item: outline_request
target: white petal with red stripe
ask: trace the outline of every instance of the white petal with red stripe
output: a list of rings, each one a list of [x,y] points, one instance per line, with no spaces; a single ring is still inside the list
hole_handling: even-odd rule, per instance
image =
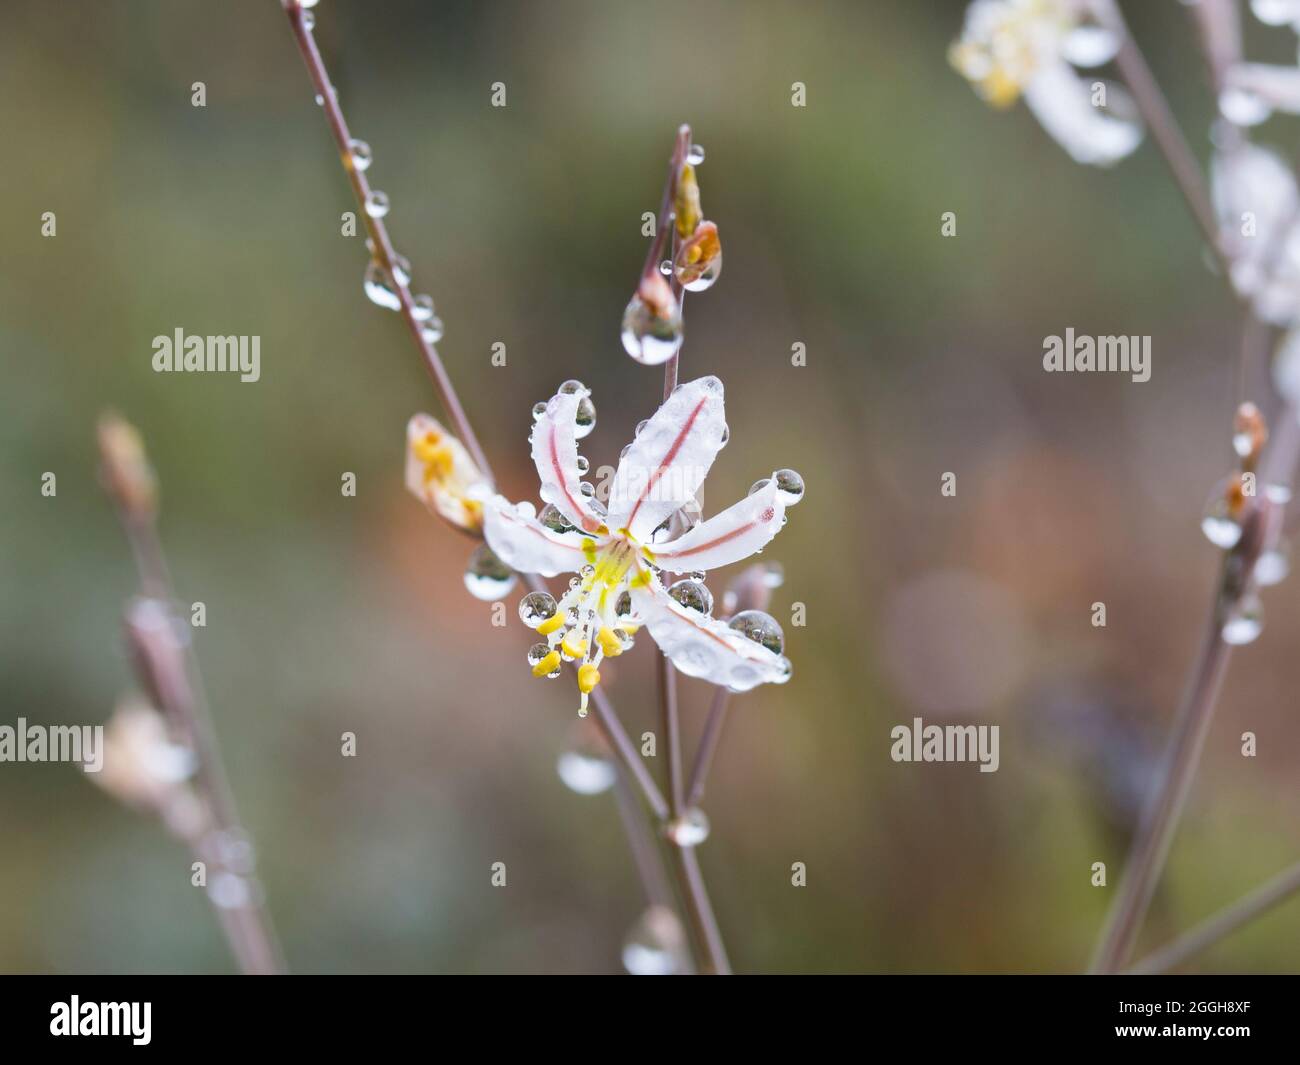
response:
[[[587,560],[583,547],[586,538],[575,532],[557,533],[543,525],[527,512],[522,512],[504,496],[496,495],[484,503],[484,534],[490,548],[503,562],[514,570],[552,577],[560,573],[577,572]]]
[[[708,570],[747,558],[757,552],[770,542],[783,525],[785,507],[774,474],[762,488],[697,526],[682,536],[661,548],[652,548],[654,561],[659,568],[678,573]]]
[[[764,683],[782,683],[790,678],[790,663],[787,659],[730,628],[723,622],[684,607],[671,598],[657,580],[652,579],[648,586],[632,588],[633,604],[655,642],[681,673],[742,692]]]
[[[595,532],[603,523],[601,516],[592,508],[590,500],[581,494],[575,426],[579,402],[590,394],[588,390],[582,389],[574,392],[558,392],[547,404],[545,412],[535,423],[530,439],[533,457],[541,483],[540,495],[544,501],[554,504],[574,526],[588,532]]]
[[[722,381],[710,375],[679,386],[641,430],[620,463],[610,489],[608,522],[610,529],[628,528],[636,539],[646,541],[657,526],[694,498],[724,441],[726,431]]]

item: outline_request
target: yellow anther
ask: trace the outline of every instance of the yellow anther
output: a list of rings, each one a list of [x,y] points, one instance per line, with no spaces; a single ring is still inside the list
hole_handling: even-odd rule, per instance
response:
[[[622,643],[616,634],[608,627],[602,627],[597,634],[597,641],[606,657],[614,657],[622,653]]]
[[[649,570],[644,570],[639,572],[630,580],[630,587],[641,588],[647,587],[650,583],[651,577]]]
[[[552,650],[532,668],[532,672],[535,677],[545,677],[553,673],[561,667],[561,657],[558,651]]]
[[[636,624],[623,624],[621,627],[626,634],[630,636],[634,635],[639,630],[640,626]]]
[[[558,611],[538,626],[536,630],[540,635],[547,636],[563,627],[565,620],[565,615]]]
[[[589,693],[599,684],[600,675],[595,665],[586,663],[579,668],[578,675],[578,685],[580,690],[584,695]]]
[[[571,658],[581,658],[585,654],[587,647],[587,643],[584,639],[577,638],[575,634],[571,632],[562,640],[560,647]]]
[[[582,545],[582,549],[584,556],[588,562],[594,564],[597,553],[597,549],[595,541],[590,538],[584,538]]]

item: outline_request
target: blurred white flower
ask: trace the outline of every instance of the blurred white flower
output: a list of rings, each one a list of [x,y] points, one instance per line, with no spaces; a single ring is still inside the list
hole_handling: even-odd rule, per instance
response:
[[[1233,248],[1232,282],[1238,291],[1253,302],[1257,315],[1271,323],[1287,327],[1300,317],[1300,211],[1300,196],[1293,170],[1275,151],[1242,140],[1215,154],[1210,167],[1213,201],[1229,247]]]
[[[968,7],[961,38],[950,48],[949,61],[993,107],[1009,107],[1021,95],[1044,129],[1079,163],[1108,166],[1131,153],[1141,141],[1142,129],[1128,94],[1117,84],[1082,80],[1074,67],[1094,67],[1110,61],[1119,49],[1119,37],[1110,30],[1090,22],[1082,0],[974,0]]]

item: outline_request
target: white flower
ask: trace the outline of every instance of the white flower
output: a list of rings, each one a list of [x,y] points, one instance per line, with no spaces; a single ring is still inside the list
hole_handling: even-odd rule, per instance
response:
[[[1084,22],[1084,5],[1078,0],[973,0],[967,10],[962,36],[949,50],[951,64],[972,82],[979,94],[995,107],[1008,107],[1021,95],[1044,129],[1079,163],[1108,166],[1131,153],[1141,141],[1142,132],[1128,95],[1117,85],[1101,82],[1106,109],[1094,100],[1094,83],[1082,80],[1073,68],[1098,66],[1112,60],[1121,42],[1112,30]]]
[[[563,660],[579,662],[580,713],[585,713],[588,694],[599,681],[599,664],[630,646],[630,635],[643,625],[680,672],[740,691],[790,678],[791,664],[781,653],[779,625],[765,616],[739,615],[728,624],[709,616],[711,596],[695,578],[674,586],[674,594],[662,584],[659,573],[694,574],[743,559],[761,550],[783,526],[785,508],[801,499],[803,482],[793,471],[779,470],[755,486],[747,497],[668,543],[656,538],[679,511],[692,505],[717,453],[726,441],[722,382],[713,376],[680,385],[641,429],[625,451],[610,486],[608,509],[597,500],[590,484],[584,485],[575,432],[578,405],[590,392],[577,382],[567,382],[537,414],[530,441],[546,508],[538,519],[531,504],[513,504],[499,494],[484,502],[484,532],[490,548],[513,569],[545,575],[577,573],[558,604],[547,593],[532,593],[520,603],[521,617],[547,639],[528,652],[535,676],[557,676]]]
[[[1232,281],[1237,290],[1253,302],[1257,315],[1271,323],[1284,326],[1294,323],[1300,315],[1300,200],[1293,171],[1275,151],[1243,141],[1215,154],[1211,166],[1212,195],[1228,246],[1234,249],[1232,260]]]

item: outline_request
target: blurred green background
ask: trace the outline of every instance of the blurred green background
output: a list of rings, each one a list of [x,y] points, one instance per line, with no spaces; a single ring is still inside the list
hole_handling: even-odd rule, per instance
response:
[[[441,349],[509,496],[536,498],[525,442],[531,405],[571,376],[593,387],[599,425],[583,447],[595,466],[611,461],[655,404],[660,375],[621,353],[618,322],[645,252],[640,213],[655,209],[675,126],[688,120],[708,153],[700,174],[706,215],[720,224],[727,266],[716,288],[688,301],[683,375],[719,374],[726,383],[731,440],[708,482],[706,510],[718,510],[777,465],[801,470],[809,492],[767,554],[787,571],[771,611],[785,623],[794,681],[738,699],[705,802],[714,830],[700,855],[733,962],[740,971],[1071,971],[1083,967],[1118,878],[1130,823],[1194,651],[1217,562],[1197,523],[1209,488],[1226,473],[1236,315],[1149,143],[1112,172],[1075,166],[1021,108],[991,112],[944,60],[963,3],[321,2],[316,31],[354,132],[373,146],[372,182],[391,196],[390,231],[447,324]],[[572,688],[528,676],[523,627],[494,628],[460,581],[469,546],[406,495],[401,481],[405,419],[438,405],[400,320],[364,300],[362,239],[340,236],[340,213],[356,209],[276,0],[8,1],[0,14],[1,246],[0,309],[0,722],[98,723],[133,682],[121,641],[120,607],[136,586],[130,553],[96,480],[93,422],[116,407],[144,432],[163,485],[162,531],[182,599],[208,604],[197,642],[218,730],[292,969],[300,971],[618,971],[620,943],[644,905],[610,796],[576,796],[556,777],[555,758],[574,743]],[[0,765],[0,969],[8,971],[229,971],[232,964],[182,848],[64,765]],[[1300,629],[1293,580],[1268,595],[1265,634],[1237,657],[1144,943],[1152,947],[1296,859],[1295,645]],[[1211,110],[1189,18],[1178,5],[1131,5],[1134,26],[1202,158]],[[913,718],[1001,724],[1001,769],[892,763],[888,730]],[[1153,335],[1152,381],[1043,374],[1042,339],[1065,330]],[[151,338],[175,330],[262,336],[262,381],[151,372]],[[1203,956],[1205,969],[1296,970],[1300,904],[1290,904]],[[656,727],[648,646],[606,673],[630,733]],[[684,681],[684,716],[693,737],[710,692]],[[1295,40],[1252,28],[1253,55],[1278,58]],[[1296,125],[1277,119],[1263,133],[1290,154]],[[341,731],[357,732],[359,757],[339,757]],[[1089,885],[1096,860],[1108,862],[1111,888]],[[1240,757],[1245,729],[1259,734],[1259,757]],[[507,83],[508,108],[489,107],[492,82]],[[340,497],[341,472],[358,474],[357,498]],[[939,496],[943,471],[958,473],[957,498]],[[942,212],[958,213],[958,237],[940,237]],[[791,82],[807,83],[808,107],[790,107]],[[496,860],[509,865],[508,888],[488,885]],[[40,237],[42,212],[57,212],[57,238]],[[789,626],[791,602],[807,604],[807,627]],[[1092,602],[1107,602],[1108,627],[1091,627]],[[793,861],[807,863],[808,887],[789,885]],[[192,82],[207,83],[207,108],[190,106]],[[57,497],[40,496],[42,472],[58,474]],[[490,366],[492,342],[507,343],[508,366]],[[807,367],[790,366],[792,343],[807,345]]]

